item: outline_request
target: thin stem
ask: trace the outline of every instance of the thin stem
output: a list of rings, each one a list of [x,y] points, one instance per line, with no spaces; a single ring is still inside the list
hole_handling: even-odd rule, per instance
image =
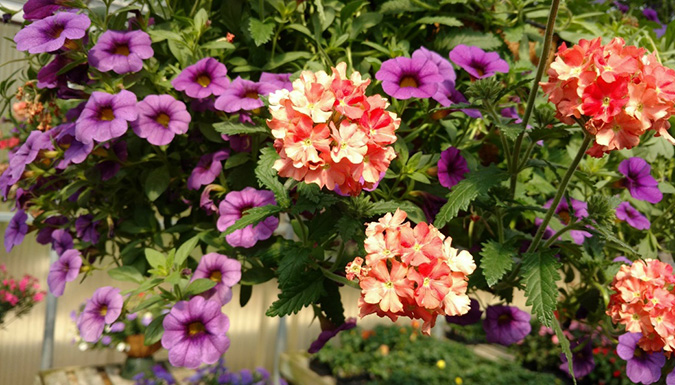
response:
[[[551,237],[549,238],[543,246],[543,248],[547,248],[551,246],[553,243],[565,233],[570,230],[572,230],[579,224],[575,222],[576,223],[571,223],[568,225],[564,227],[557,232]]]
[[[527,250],[528,253],[536,251],[547,227],[560,202],[565,191],[578,165],[582,159],[593,138],[593,136],[584,131],[585,137],[575,157],[566,172],[557,191],[552,203],[536,233],[534,238],[530,246]]]

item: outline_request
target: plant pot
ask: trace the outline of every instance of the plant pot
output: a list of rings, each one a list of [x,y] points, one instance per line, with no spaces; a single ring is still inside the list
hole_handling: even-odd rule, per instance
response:
[[[136,335],[132,335],[127,337],[125,341],[129,347],[129,349],[126,353],[127,357],[123,365],[120,375],[126,379],[133,379],[133,377],[140,373],[150,373],[155,362],[152,355],[161,348],[161,344],[158,342],[152,345],[146,346],[144,343],[144,335],[140,334]]]

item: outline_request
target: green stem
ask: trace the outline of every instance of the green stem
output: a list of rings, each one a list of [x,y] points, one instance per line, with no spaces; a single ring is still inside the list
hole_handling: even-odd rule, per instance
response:
[[[575,222],[576,223],[571,223],[568,225],[564,227],[557,232],[550,238],[549,238],[543,246],[543,248],[547,248],[551,246],[555,240],[556,240],[565,233],[570,230],[572,230],[579,224]]]

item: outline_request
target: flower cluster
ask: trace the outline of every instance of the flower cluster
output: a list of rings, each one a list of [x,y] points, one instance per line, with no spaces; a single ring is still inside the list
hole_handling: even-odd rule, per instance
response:
[[[330,75],[322,71],[316,72],[304,71],[293,83],[293,91],[282,89],[270,95],[270,111],[272,118],[267,122],[275,139],[274,147],[281,157],[273,164],[280,176],[317,184],[330,190],[336,190],[344,194],[357,195],[364,189],[372,189],[377,185],[396,154],[391,146],[396,140],[395,132],[401,123],[395,114],[386,110],[388,103],[381,95],[366,96],[365,91],[371,81],[361,79],[361,73],[355,72],[347,78],[345,63],[339,63]]]
[[[588,151],[589,155],[598,157],[613,150],[635,147],[639,142],[640,136],[649,130],[655,131],[657,136],[662,136],[675,145],[675,139],[667,132],[670,126],[668,119],[672,114],[675,103],[675,71],[662,65],[655,54],[648,54],[645,49],[626,45],[623,39],[615,38],[606,45],[601,45],[601,37],[591,41],[583,40],[569,48],[563,43],[548,71],[550,81],[540,84],[556,106],[558,118],[568,124],[573,124],[575,120],[585,122],[585,129],[595,137],[595,143]]]
[[[239,385],[269,385],[274,382],[268,371],[260,366],[254,370],[243,369],[237,372],[229,370],[225,364],[225,360],[221,357],[217,362],[211,365],[204,366],[198,369],[195,374],[185,379],[186,383],[191,385],[206,384]],[[285,385],[288,383],[283,379],[279,379],[279,385]]]
[[[28,313],[33,306],[44,299],[45,292],[41,290],[37,279],[30,275],[24,275],[21,280],[17,280],[9,275],[4,264],[0,264],[0,327],[4,323],[8,323],[7,316],[11,313],[13,313],[12,321]]]
[[[673,307],[675,303],[675,291],[672,287],[675,283],[672,266],[657,260],[648,259],[635,261],[630,265],[623,265],[615,277],[611,287],[616,292],[611,297],[607,313],[617,323],[623,324],[628,332],[642,334],[639,343],[640,348],[648,352],[657,352],[662,350],[671,351],[675,350],[675,312]]]
[[[451,246],[452,238],[444,236],[432,225],[422,222],[413,227],[409,222],[404,222],[408,213],[399,209],[394,214],[388,213],[377,222],[367,223],[365,246],[367,254],[364,260],[358,257],[346,266],[347,278],[352,280],[358,278],[362,290],[359,304],[361,317],[374,313],[381,317],[386,316],[395,321],[400,315],[423,320],[423,332],[428,335],[438,315],[455,316],[467,313],[470,308],[470,298],[466,295],[467,283],[467,276],[475,270],[476,266],[470,253],[465,250],[459,251]]]

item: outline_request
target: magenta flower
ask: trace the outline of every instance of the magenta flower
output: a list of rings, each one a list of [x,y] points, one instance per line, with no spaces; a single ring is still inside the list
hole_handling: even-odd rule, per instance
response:
[[[616,209],[616,217],[621,220],[625,221],[632,227],[639,230],[646,230],[650,228],[650,221],[642,214],[638,210],[633,207],[627,202],[620,203]]]
[[[48,244],[52,242],[52,233],[63,226],[68,222],[68,218],[58,215],[60,216],[52,216],[45,219],[42,224],[47,226],[41,229],[37,232],[36,239],[37,242],[43,245]]]
[[[572,358],[574,378],[582,378],[591,373],[595,367],[595,363],[593,355],[593,349],[592,344],[589,338],[582,338],[582,339],[571,342],[570,347],[573,354]],[[561,352],[560,357],[562,362],[559,367],[563,372],[569,373],[569,369],[567,356]],[[583,344],[581,348],[578,347]]]
[[[161,340],[163,347],[169,351],[169,360],[172,366],[183,366],[189,368],[196,368],[203,364],[211,364],[217,361],[228,348],[230,344],[229,338],[225,335],[230,325],[228,317],[221,312],[221,304],[217,301],[207,300],[200,296],[196,296],[187,301],[181,301],[177,303],[163,320],[164,333]]]
[[[501,59],[498,53],[494,52],[486,52],[475,46],[468,46],[461,44],[455,47],[449,54],[450,60],[469,73],[472,77],[480,79],[489,77],[494,75],[498,72],[503,73],[508,73],[509,69],[509,65],[505,60]]]
[[[467,163],[460,153],[460,150],[454,147],[450,147],[441,152],[441,156],[437,164],[438,170],[438,178],[441,185],[449,189],[458,184],[461,180],[465,179],[465,174],[469,172]]]
[[[95,68],[102,72],[113,71],[118,74],[123,74],[137,72],[143,68],[143,60],[153,57],[154,52],[151,46],[151,41],[150,37],[146,32],[138,30],[134,31],[122,31],[106,30],[99,38],[97,42],[89,52],[88,58],[91,65]]]
[[[85,214],[87,215],[82,215],[76,220],[75,224],[77,236],[84,242],[89,242],[93,244],[98,243],[99,238],[99,234],[97,230],[97,226],[101,221],[93,221],[93,215],[89,214]]]
[[[316,340],[311,343],[308,353],[312,354],[316,353],[324,347],[327,342],[338,334],[339,332],[352,329],[356,327],[356,319],[352,317],[345,320],[345,322],[336,328],[331,330],[325,330],[321,332]]]
[[[412,59],[426,59],[431,61],[438,67],[439,73],[443,78],[443,82],[450,81],[454,86],[456,79],[456,74],[452,65],[449,61],[439,54],[433,51],[428,50],[424,47],[419,48],[412,53]]]
[[[75,136],[78,141],[85,144],[91,143],[93,141],[102,142],[122,136],[128,130],[128,123],[137,119],[138,115],[136,94],[122,89],[118,94],[110,94],[96,91],[92,93],[76,123],[75,130]]]
[[[651,167],[644,159],[637,157],[633,157],[624,160],[619,164],[618,171],[626,177],[619,182],[627,188],[630,194],[634,199],[646,201],[655,204],[661,201],[663,196],[658,187],[658,183],[655,178],[651,176]]]
[[[171,82],[174,88],[179,91],[184,91],[190,98],[201,99],[213,95],[217,96],[222,94],[227,88],[229,84],[227,76],[227,67],[213,58],[207,57],[190,66],[187,67],[175,78]]]
[[[568,204],[567,200],[562,200],[559,204],[555,211],[563,225],[568,225],[574,218],[579,220],[588,217],[587,203],[585,202],[570,198],[571,206],[571,210]],[[583,244],[585,238],[589,238],[593,236],[589,232],[581,230],[571,230],[569,233],[573,240],[577,244]],[[543,207],[548,209],[552,203],[552,199],[545,203]]]
[[[673,370],[667,375],[666,380],[666,385],[675,385],[675,370]]]
[[[438,91],[438,83],[444,81],[443,77],[439,72],[438,66],[431,60],[424,57],[411,58],[401,57],[397,57],[383,62],[375,77],[382,82],[383,90],[389,95],[397,99],[424,98],[430,98]]]
[[[74,244],[73,239],[71,235],[67,230],[63,229],[57,229],[52,232],[52,247],[60,257],[64,252],[74,248]]]
[[[6,252],[9,253],[13,248],[15,246],[19,245],[23,240],[28,230],[27,219],[27,214],[23,210],[19,209],[12,218],[9,223],[4,235],[4,241]]]
[[[267,83],[272,85],[275,87],[275,91],[279,89],[286,89],[292,92],[293,88],[292,83],[290,80],[291,73],[281,73],[277,74],[273,73],[262,72],[258,83]]]
[[[465,314],[460,316],[445,316],[446,322],[453,324],[464,326],[474,324],[480,322],[482,314],[483,313],[478,302],[475,298],[470,298],[470,307],[469,311]]]
[[[66,283],[75,280],[79,274],[82,263],[81,253],[77,250],[71,249],[64,252],[58,260],[51,265],[47,280],[50,292],[57,297],[61,296],[64,292]]]
[[[626,333],[618,337],[619,343],[616,348],[617,354],[622,359],[627,361],[626,368],[626,375],[633,383],[650,384],[657,382],[661,376],[661,370],[667,360],[662,352],[646,352],[638,346],[638,342],[642,337],[642,333]]]
[[[56,169],[64,169],[70,165],[71,163],[78,164],[82,163],[86,159],[93,149],[94,145],[93,141],[86,143],[82,143],[75,138],[75,123],[63,123],[62,128],[56,138],[59,145],[64,147],[67,146],[62,159],[57,165]]]
[[[439,84],[438,91],[431,97],[444,107],[449,107],[454,104],[464,104],[469,102],[460,92],[455,89],[455,84],[450,81],[446,80]],[[474,118],[481,118],[482,116],[481,111],[474,109],[460,109],[468,116]]]
[[[67,40],[75,40],[83,38],[91,23],[90,19],[84,14],[79,14],[68,12],[60,12],[56,14],[34,22],[26,26],[15,35],[14,40],[17,45],[17,50],[22,51],[27,51],[32,54],[51,52],[63,48]]]
[[[169,95],[147,95],[137,106],[139,115],[137,120],[132,123],[132,127],[134,131],[139,137],[147,139],[149,143],[159,146],[169,144],[173,139],[175,135],[185,134],[188,130],[191,117],[186,108],[185,104]]]
[[[223,190],[221,186],[214,184],[210,184],[205,187],[200,196],[200,201],[199,205],[208,215],[212,215],[218,211],[218,206],[214,202],[210,195],[212,191],[221,191]]]
[[[488,342],[501,344],[507,346],[520,341],[531,332],[531,327],[530,323],[531,315],[515,307],[509,306],[488,306],[486,310],[486,317],[483,322],[483,328],[486,334],[486,338]]]
[[[61,9],[67,8],[64,0],[27,0],[23,6],[23,18],[26,20],[40,20],[52,15],[57,11]]]
[[[228,193],[225,198],[219,205],[219,217],[217,221],[217,227],[219,231],[223,232],[244,215],[244,212],[250,208],[276,204],[273,192],[264,190],[257,190],[251,187],[247,187],[240,191],[233,191]],[[249,248],[253,246],[260,240],[264,240],[269,238],[277,227],[279,223],[278,217],[271,216],[254,226],[250,225],[242,229],[237,230],[226,236],[226,240],[232,247],[238,247]]]
[[[277,90],[273,84],[260,82],[255,82],[237,77],[221,95],[215,100],[215,108],[228,113],[233,113],[242,110],[254,110],[264,105],[259,95],[267,95]]]
[[[215,287],[201,294],[207,299],[218,300],[223,306],[233,298],[231,288],[241,279],[241,264],[238,260],[229,258],[224,255],[216,253],[208,253],[202,257],[192,277],[193,281],[200,278],[204,278],[212,280],[217,283]]]
[[[9,161],[9,167],[3,174],[8,174],[15,182],[19,180],[27,165],[32,163],[37,157],[41,150],[53,150],[54,148],[51,139],[50,132],[43,132],[36,130],[31,132],[25,142],[19,147],[15,153],[11,154]]]
[[[197,190],[203,185],[209,184],[217,178],[222,169],[222,161],[229,157],[229,150],[220,150],[214,153],[203,155],[188,179],[187,183],[188,189]]]
[[[68,82],[79,84],[84,84],[89,82],[88,71],[89,67],[86,63],[78,65],[62,74],[58,74],[63,68],[73,62],[65,55],[57,55],[50,63],[40,69],[37,76],[37,87],[40,88],[50,88],[48,89],[59,88],[57,92],[64,88],[68,88]]]
[[[84,309],[78,320],[77,325],[82,339],[87,342],[94,343],[100,338],[106,324],[110,325],[117,320],[121,313],[124,300],[120,293],[120,289],[109,286],[99,288],[95,291],[91,299],[87,301]]]

